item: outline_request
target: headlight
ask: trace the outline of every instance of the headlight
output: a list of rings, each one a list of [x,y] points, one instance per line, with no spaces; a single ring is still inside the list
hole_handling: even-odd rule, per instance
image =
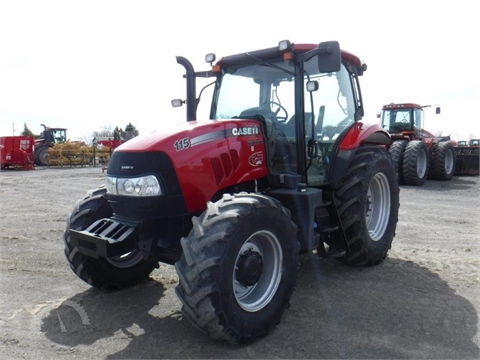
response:
[[[107,193],[115,195],[136,196],[154,196],[161,195],[162,193],[160,185],[156,177],[152,175],[145,176],[136,178],[121,178],[106,176],[106,185]]]

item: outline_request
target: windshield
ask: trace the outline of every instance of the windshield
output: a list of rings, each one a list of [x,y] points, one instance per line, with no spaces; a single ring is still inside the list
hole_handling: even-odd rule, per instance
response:
[[[304,117],[305,133],[308,141],[314,137],[319,142],[318,149],[319,155],[309,163],[308,175],[310,186],[319,185],[327,182],[332,150],[334,142],[354,121],[356,106],[354,88],[348,71],[343,64],[338,72],[325,74],[318,71],[318,59],[314,57],[304,64],[302,83],[303,94],[295,94],[295,69],[293,64],[284,61],[271,64],[261,63],[228,71],[222,76],[220,86],[216,93],[212,114],[214,119],[247,119],[256,118],[263,122],[268,140],[269,166],[271,172],[276,173],[288,172],[303,173],[302,169],[297,169],[296,144],[296,119]],[[318,82],[318,90],[311,92],[306,91],[307,82]],[[300,95],[304,97],[304,102],[301,108],[296,109],[295,98]],[[278,149],[282,143],[284,149]]]
[[[386,131],[391,132],[395,132],[408,131],[413,130],[420,131],[422,124],[422,119],[423,113],[422,109],[418,109],[404,108],[405,109],[400,109],[382,110],[382,126]],[[413,121],[411,119],[413,113]]]

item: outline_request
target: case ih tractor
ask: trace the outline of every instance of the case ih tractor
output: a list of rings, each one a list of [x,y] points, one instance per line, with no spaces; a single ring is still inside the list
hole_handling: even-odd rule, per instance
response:
[[[399,184],[416,185],[423,185],[427,178],[438,180],[451,180],[455,171],[455,148],[449,137],[436,137],[424,129],[424,109],[433,105],[420,105],[412,103],[393,104],[383,105],[380,115],[383,128],[389,132],[392,138],[392,143],[389,148],[398,176]],[[435,107],[436,114],[440,114],[440,107]]]
[[[174,265],[179,278],[176,293],[183,304],[182,311],[185,317],[211,337],[232,343],[249,342],[267,334],[280,321],[295,288],[300,254],[310,252],[324,258],[336,258],[346,264],[363,266],[379,264],[385,258],[393,240],[398,219],[399,191],[395,170],[387,149],[392,139],[378,124],[367,125],[360,122],[363,110],[359,78],[367,68],[357,57],[340,49],[338,43],[298,44],[282,41],[275,47],[223,57],[209,71],[195,72],[191,63],[182,56],[176,59],[186,70],[186,100],[172,101],[176,105],[186,104],[187,121],[176,127],[133,138],[114,150],[108,166],[105,185],[91,191],[77,203],[69,217],[65,233],[65,254],[74,273],[93,287],[115,289],[135,284],[148,277],[160,262]],[[196,78],[210,78],[213,91],[209,121],[197,121]],[[210,53],[205,59],[212,64],[216,58]]]
[[[47,153],[48,149],[52,148],[55,144],[59,143],[63,143],[67,140],[66,133],[67,129],[63,128],[51,128],[41,124],[44,128],[42,134],[39,138],[35,140],[35,164],[37,165],[48,166]]]

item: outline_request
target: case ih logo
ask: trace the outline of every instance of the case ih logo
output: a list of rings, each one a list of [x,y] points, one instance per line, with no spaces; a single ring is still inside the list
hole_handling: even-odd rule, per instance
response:
[[[259,128],[257,127],[244,127],[242,128],[233,128],[232,131],[232,135],[237,136],[255,135],[259,134]]]
[[[263,153],[259,151],[254,153],[249,157],[248,161],[251,166],[259,166],[263,164]]]

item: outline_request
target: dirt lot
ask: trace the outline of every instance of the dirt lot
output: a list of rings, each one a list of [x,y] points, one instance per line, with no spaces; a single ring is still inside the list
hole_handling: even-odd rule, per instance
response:
[[[100,168],[79,168],[75,169],[38,169],[34,171],[4,171],[0,173],[0,230],[1,252],[0,354],[2,358],[56,359],[63,358],[309,358],[427,359],[479,358],[478,314],[480,310],[480,231],[479,220],[480,198],[480,177],[456,177],[450,182],[429,181],[422,188],[402,186],[400,194],[400,220],[389,257],[382,265],[371,268],[347,267],[334,260],[322,260],[313,255],[302,255],[298,287],[280,325],[267,337],[250,345],[233,346],[212,340],[197,330],[180,315],[180,304],[174,293],[177,277],[173,267],[164,264],[152,274],[152,280],[122,292],[102,292],[89,287],[73,274],[64,259],[62,238],[67,216],[76,201],[89,190],[103,183],[104,175]]]

